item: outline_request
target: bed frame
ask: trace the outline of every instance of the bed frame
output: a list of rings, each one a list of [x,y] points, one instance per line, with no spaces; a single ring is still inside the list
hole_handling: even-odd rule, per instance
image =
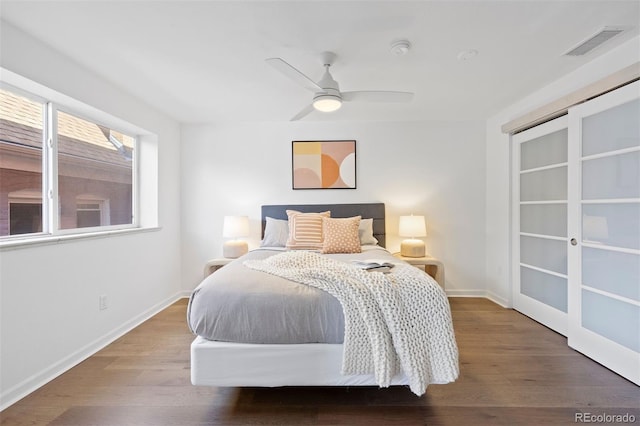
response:
[[[239,387],[244,386],[269,387],[290,386],[377,386],[374,375],[341,375],[343,344],[248,344],[210,341],[198,336],[191,344],[191,380],[194,385]],[[262,227],[263,233],[267,217],[278,219],[287,219],[286,209],[304,212],[318,212],[330,210],[332,217],[348,217],[360,215],[364,218],[373,218],[374,235],[381,246],[385,246],[385,207],[383,203],[366,203],[360,204],[274,205],[262,206]],[[409,382],[404,375],[400,374],[392,378],[391,385],[405,385]]]

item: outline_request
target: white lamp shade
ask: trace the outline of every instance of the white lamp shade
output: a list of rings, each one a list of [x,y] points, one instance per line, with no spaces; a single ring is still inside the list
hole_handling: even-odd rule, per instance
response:
[[[249,230],[249,218],[246,216],[224,216],[223,233],[223,238],[235,238],[248,237],[250,233]]]
[[[400,216],[399,225],[399,236],[408,237],[423,237],[427,236],[425,220],[424,216],[418,215],[413,215],[409,216]]]

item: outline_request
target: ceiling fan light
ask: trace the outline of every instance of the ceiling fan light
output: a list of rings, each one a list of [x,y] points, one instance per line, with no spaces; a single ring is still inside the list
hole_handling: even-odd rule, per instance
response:
[[[342,101],[339,96],[331,95],[321,95],[314,98],[313,103],[313,107],[317,110],[323,112],[332,112],[337,110],[342,106]]]

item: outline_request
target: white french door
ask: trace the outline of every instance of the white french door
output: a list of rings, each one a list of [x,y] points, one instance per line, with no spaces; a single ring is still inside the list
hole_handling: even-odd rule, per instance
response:
[[[569,109],[569,234],[568,255],[569,261],[568,326],[568,345],[640,385],[640,82],[636,82]]]
[[[512,269],[513,295],[514,308],[519,311],[563,335],[567,334],[568,281],[567,244],[568,238],[567,219],[568,197],[568,117],[564,116],[513,136],[513,183],[512,243],[514,264]]]

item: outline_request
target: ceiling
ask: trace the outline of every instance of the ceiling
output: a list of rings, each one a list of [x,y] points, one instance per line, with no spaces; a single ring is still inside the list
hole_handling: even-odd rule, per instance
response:
[[[287,121],[312,101],[312,93],[267,65],[265,58],[280,57],[316,81],[322,76],[321,51],[333,51],[338,57],[331,69],[342,90],[388,90],[416,92],[410,104],[370,103],[347,103],[335,113],[312,112],[302,121],[375,121],[482,120],[638,34],[640,22],[640,1],[374,1],[42,1],[1,1],[0,18],[39,39],[118,86],[183,123],[238,121]],[[583,57],[568,57],[562,55],[606,26],[625,26],[629,29]],[[411,42],[411,49],[404,57],[390,53],[390,42],[406,38]],[[459,52],[475,48],[479,54],[470,60],[458,60]]]

